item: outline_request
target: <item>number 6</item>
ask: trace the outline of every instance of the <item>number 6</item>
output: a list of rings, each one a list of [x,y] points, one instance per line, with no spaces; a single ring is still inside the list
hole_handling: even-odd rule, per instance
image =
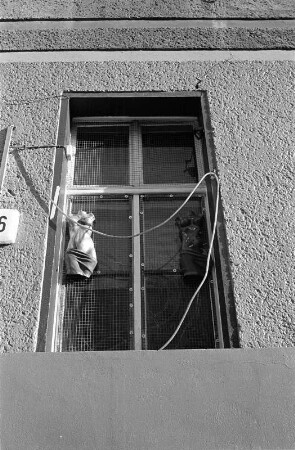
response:
[[[1,216],[0,219],[0,232],[3,232],[5,230],[6,226],[6,224],[3,220],[3,219],[7,220],[7,217],[5,216]]]

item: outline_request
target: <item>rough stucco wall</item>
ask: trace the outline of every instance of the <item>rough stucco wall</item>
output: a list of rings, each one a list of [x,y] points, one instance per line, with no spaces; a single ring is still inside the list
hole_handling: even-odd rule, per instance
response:
[[[188,22],[186,26],[174,28],[168,25],[164,27],[148,28],[143,24],[141,28],[101,28],[98,22],[96,30],[92,28],[75,29],[75,24],[71,30],[49,29],[42,29],[12,30],[0,31],[0,50],[7,51],[55,50],[57,48],[61,50],[74,50],[139,49],[240,49],[248,48],[255,49],[290,49],[295,48],[295,28],[286,29],[282,26],[275,26],[266,29],[262,26],[246,28],[236,28],[229,25],[222,28],[214,27],[199,27],[193,28]]]
[[[218,170],[221,181],[221,193],[226,223],[241,341],[243,347],[294,346],[294,298],[293,283],[295,267],[292,251],[294,247],[294,143],[293,120],[295,96],[292,84],[294,79],[294,63],[286,61],[221,62],[217,64],[212,62],[128,62],[111,61],[107,62],[50,63],[13,63],[1,66],[2,95],[3,99],[1,128],[14,122],[16,129],[13,136],[14,144],[54,144],[58,118],[58,98],[36,100],[40,98],[59,95],[62,90],[85,91],[158,91],[193,90],[197,79],[206,74],[200,87],[208,92],[208,104],[214,131],[213,136]],[[1,286],[3,337],[2,351],[21,351],[34,349],[40,298],[41,275],[43,266],[46,229],[46,193],[50,192],[53,157],[51,150],[11,154],[2,198],[3,206],[19,208],[23,215],[17,245],[2,248],[0,256],[4,282]]]
[[[40,305],[40,293],[43,277],[43,260],[45,249],[45,241],[47,230],[47,214],[49,210],[48,199],[52,177],[52,150],[37,150],[13,151],[10,155],[7,170],[7,183],[1,194],[1,208],[16,208],[21,212],[21,216],[16,245],[0,245],[1,261],[1,283],[0,287],[1,307],[0,327],[1,331],[1,344],[0,351],[32,351],[35,345]],[[15,125],[12,144],[26,143],[27,145],[38,144],[42,141],[46,143],[54,143],[56,133],[58,112],[58,101],[46,103],[46,116],[39,115],[40,104],[35,104],[33,108],[28,104],[9,106],[10,113],[6,123]]]
[[[205,82],[208,92],[216,153],[222,186],[222,196],[231,258],[241,342],[243,346],[274,346],[294,345],[295,335],[293,326],[294,320],[294,247],[295,241],[294,208],[295,204],[294,187],[295,164],[294,143],[295,139],[294,130],[295,95],[293,86],[294,74],[294,64],[268,63],[252,63],[239,66],[229,63],[226,69],[218,74],[219,96],[214,85],[217,80],[214,76]]]
[[[136,0],[111,0],[107,1],[103,0],[65,0],[61,1],[53,0],[36,0],[33,2],[30,0],[0,0],[0,10],[1,18],[7,19],[50,18],[128,18],[135,17],[139,18],[146,17],[193,17],[191,18],[201,17],[209,18],[216,17],[249,17],[253,18],[290,17],[295,14],[295,4],[289,0],[245,0],[242,2],[239,0],[218,0],[214,3],[209,3],[204,0],[143,0],[139,2]]]

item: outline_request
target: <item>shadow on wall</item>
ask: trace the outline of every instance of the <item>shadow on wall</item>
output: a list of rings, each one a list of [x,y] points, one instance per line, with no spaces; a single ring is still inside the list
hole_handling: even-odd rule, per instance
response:
[[[49,209],[47,204],[42,198],[39,193],[34,186],[34,183],[31,177],[27,172],[19,153],[19,150],[14,150],[10,153],[12,153],[15,159],[17,165],[32,195],[34,196],[38,203],[41,207],[46,213],[47,214],[49,214]]]
[[[240,348],[239,329],[237,321],[237,317],[235,304],[234,285],[229,260],[230,262],[230,256],[228,250],[228,241],[223,213],[222,198],[219,205],[218,218],[218,231],[220,246],[220,250],[223,262],[224,280],[224,286],[225,290],[224,295],[224,299],[221,303],[221,314],[226,322],[227,319],[228,327],[228,333],[232,348]],[[211,163],[213,167],[217,167],[218,171],[218,165],[216,157],[216,150],[213,135],[214,130],[210,118],[210,111],[208,99],[206,93],[203,94],[203,113],[204,127],[208,133],[208,145],[211,150],[210,155],[212,159]],[[222,272],[221,262],[218,257],[215,260],[217,270]],[[208,160],[206,162],[206,155],[205,158],[205,165],[206,163],[205,171],[209,171],[210,164]],[[222,285],[218,291],[222,292]],[[206,140],[203,136],[205,146],[206,144]],[[209,192],[209,197],[213,194]]]

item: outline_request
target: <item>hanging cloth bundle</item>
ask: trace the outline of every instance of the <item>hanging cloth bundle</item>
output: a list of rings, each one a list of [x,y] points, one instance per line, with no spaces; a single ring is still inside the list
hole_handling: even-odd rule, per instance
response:
[[[179,234],[181,242],[180,263],[180,268],[183,274],[183,277],[187,279],[198,278],[203,278],[206,271],[206,267],[208,254],[206,247],[207,247],[205,240],[205,220],[204,216],[197,216],[194,211],[190,211],[189,215],[183,218],[177,217],[175,221],[176,226],[179,228]]]
[[[91,213],[88,214],[84,211],[79,211],[78,214],[69,216],[69,228],[70,238],[65,256],[66,269],[67,275],[78,275],[89,278],[92,274],[97,264],[97,257],[93,241],[91,237],[92,231],[92,225],[96,217]],[[78,224],[90,227],[88,229],[82,228]]]

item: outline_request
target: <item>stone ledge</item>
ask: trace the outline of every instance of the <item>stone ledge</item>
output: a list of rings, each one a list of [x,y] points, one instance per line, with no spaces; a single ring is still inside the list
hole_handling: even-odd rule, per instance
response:
[[[0,51],[34,51],[39,50],[43,51],[62,50],[117,50],[186,49],[295,49],[295,29],[289,28],[244,28],[213,28],[201,27],[183,27],[171,28],[167,27],[155,28],[102,28],[52,29],[34,29],[6,30],[0,31]]]
[[[29,353],[3,356],[1,360],[1,404],[3,409],[1,441],[3,448],[24,450],[37,448],[48,449],[115,449],[126,450],[151,449],[171,450],[186,449],[207,450],[218,449],[289,449],[294,448],[295,435],[294,422],[294,380],[295,354],[294,349],[164,351],[160,352],[97,352],[46,354]]]
[[[186,18],[283,18],[295,16],[295,3],[291,4],[291,0],[264,0],[259,2],[251,0],[217,0],[213,3],[209,3],[204,0],[144,0],[140,1],[136,0],[64,0],[60,1],[56,0],[36,0],[33,2],[30,0],[0,0],[0,18],[5,20],[14,19],[24,20],[25,19],[70,19],[95,18],[99,19],[108,18]]]

